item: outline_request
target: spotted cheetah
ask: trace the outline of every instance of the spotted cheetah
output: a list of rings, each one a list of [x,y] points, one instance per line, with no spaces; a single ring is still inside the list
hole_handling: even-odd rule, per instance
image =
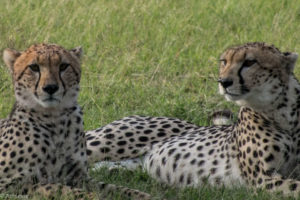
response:
[[[9,49],[4,50],[3,58],[10,70],[12,75],[16,101],[15,105],[8,118],[0,120],[0,191],[15,190],[16,186],[20,186],[20,192],[32,194],[34,192],[50,195],[60,190],[64,192],[81,192],[81,187],[86,186],[88,190],[90,186],[99,190],[108,191],[120,190],[120,192],[137,199],[151,199],[148,194],[122,187],[91,180],[88,176],[87,154],[85,134],[83,128],[82,112],[77,102],[81,72],[80,61],[82,51],[80,47],[71,50],[67,50],[55,44],[39,44],[33,45],[23,52],[19,52],[15,50]]]
[[[255,42],[229,48],[223,53],[220,59],[219,84],[219,91],[228,100],[236,102],[240,107],[237,123],[231,125],[200,127],[175,119],[176,123],[172,120],[165,118],[155,118],[152,123],[152,118],[131,117],[115,122],[97,130],[98,136],[95,131],[87,132],[89,136],[88,146],[89,154],[93,155],[93,160],[97,160],[95,145],[103,155],[99,155],[100,161],[107,157],[112,160],[131,158],[137,157],[134,152],[139,151],[146,154],[143,162],[146,170],[150,175],[160,181],[171,185],[184,186],[200,186],[205,182],[214,185],[224,185],[228,187],[235,185],[248,185],[273,191],[277,191],[296,196],[300,190],[300,183],[293,174],[299,161],[300,142],[299,131],[300,85],[293,74],[293,70],[298,56],[296,53],[282,52],[272,45]],[[159,140],[159,134],[163,133],[164,138]],[[141,141],[139,137],[148,137]],[[106,145],[112,145],[113,150]],[[163,124],[168,125],[164,129]],[[149,125],[155,125],[152,129]],[[175,133],[170,130],[176,129]],[[144,134],[149,132],[150,136]],[[104,152],[100,150],[106,148]]]

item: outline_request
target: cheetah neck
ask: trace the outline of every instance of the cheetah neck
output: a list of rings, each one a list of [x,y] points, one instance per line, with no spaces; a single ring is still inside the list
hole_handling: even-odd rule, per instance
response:
[[[38,110],[24,107],[17,103],[16,103],[8,119],[10,121],[16,121],[22,123],[32,124],[36,127],[38,125],[44,127],[45,131],[51,135],[56,136],[60,135],[60,133],[71,132],[70,130],[76,128],[77,132],[82,132],[83,130],[82,113],[80,107],[77,105],[73,105],[75,106],[69,108],[56,110]]]
[[[286,85],[278,98],[274,103],[274,104],[269,107],[259,111],[260,112],[261,112],[270,119],[274,121],[281,128],[287,131],[292,134],[300,131],[300,125],[299,121],[300,113],[300,85],[297,79],[292,75],[289,80],[287,85]]]

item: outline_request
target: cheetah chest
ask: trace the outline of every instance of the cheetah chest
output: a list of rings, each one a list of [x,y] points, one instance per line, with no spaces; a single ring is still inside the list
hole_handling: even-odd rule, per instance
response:
[[[24,113],[15,113],[11,120],[6,123],[5,128],[1,130],[2,132],[1,136],[2,154],[0,161],[3,165],[0,166],[1,177],[7,176],[10,178],[26,177],[27,181],[36,180],[42,183],[48,183],[61,182],[71,185],[87,173],[85,138],[83,134],[83,127],[81,118],[77,111],[71,113],[58,116],[54,118],[47,115],[38,116],[32,115],[35,113],[29,113],[29,117],[24,117]],[[5,155],[9,153],[11,155]]]

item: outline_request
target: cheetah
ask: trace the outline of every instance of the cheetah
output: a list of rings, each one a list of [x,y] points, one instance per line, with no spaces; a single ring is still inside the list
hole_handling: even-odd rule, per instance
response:
[[[87,159],[86,138],[83,128],[83,121],[81,109],[77,102],[77,97],[79,93],[79,86],[81,75],[80,60],[83,50],[79,47],[71,50],[67,50],[60,46],[53,44],[37,44],[30,47],[26,50],[22,52],[11,49],[5,49],[3,55],[4,61],[9,68],[12,76],[16,102],[8,118],[0,120],[0,192],[5,192],[20,187],[20,193],[28,194],[39,193],[48,196],[59,191],[76,193],[84,192],[83,187],[90,191],[89,186],[104,191],[113,191],[118,190],[122,193],[135,199],[151,199],[148,194],[135,190],[95,181],[88,177],[88,166]]]
[[[128,159],[123,162],[133,159],[138,156],[133,152],[139,151],[144,155],[143,166],[150,175],[161,182],[172,185],[199,187],[205,182],[215,186],[222,185],[229,187],[236,185],[246,185],[296,196],[300,190],[300,184],[294,172],[299,161],[300,143],[299,131],[300,85],[293,72],[298,55],[296,53],[282,52],[274,46],[263,43],[255,42],[229,48],[221,55],[219,71],[219,92],[228,100],[235,102],[241,107],[238,115],[238,119],[236,123],[228,125],[200,127],[175,119],[176,123],[171,119],[165,118],[155,118],[153,123],[150,117],[140,118],[136,116],[115,122],[97,130],[99,134],[94,131],[87,132],[88,138],[87,147],[90,155],[95,154],[92,159],[99,161],[105,159],[107,155],[111,160]],[[140,137],[147,137],[142,145]],[[164,138],[159,138],[158,133],[164,133]],[[99,151],[104,155],[95,156]],[[172,128],[176,128],[176,133],[172,132]],[[149,132],[149,136],[145,136],[145,131]],[[167,128],[161,127],[167,123]],[[152,129],[149,125],[156,125]],[[108,148],[110,144],[114,149]],[[101,147],[106,149],[102,152]]]

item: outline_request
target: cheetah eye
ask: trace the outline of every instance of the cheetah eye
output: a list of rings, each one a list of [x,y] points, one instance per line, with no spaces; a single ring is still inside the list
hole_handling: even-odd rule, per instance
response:
[[[227,62],[227,60],[225,59],[220,59],[221,64],[224,66],[226,66]]]
[[[67,63],[63,63],[59,66],[60,72],[66,71],[65,70],[71,65]]]
[[[32,64],[28,66],[33,72],[39,72],[40,70],[39,65],[37,64]]]
[[[247,67],[249,67],[258,62],[256,61],[258,60],[245,60],[242,66]]]

